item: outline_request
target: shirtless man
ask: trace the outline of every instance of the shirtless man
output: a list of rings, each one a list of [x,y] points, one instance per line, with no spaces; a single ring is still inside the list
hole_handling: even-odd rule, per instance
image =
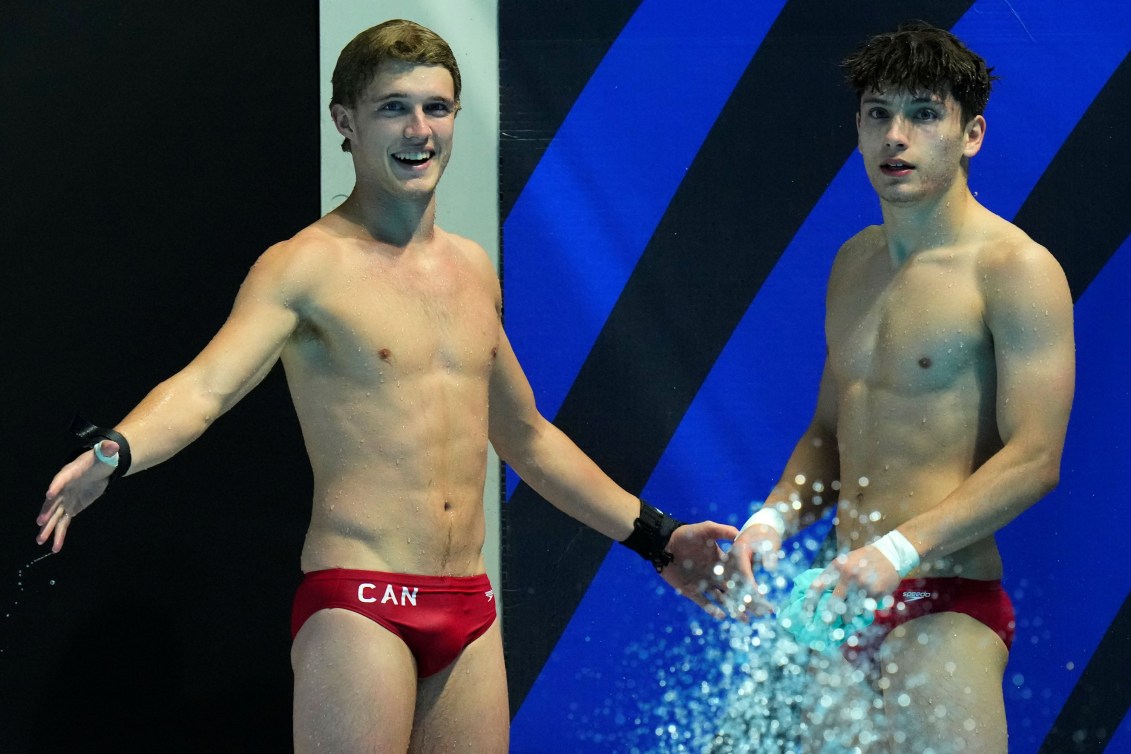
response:
[[[804,598],[813,619],[834,626],[871,616],[868,599],[895,605],[876,614],[874,624],[826,658],[807,718],[816,751],[1006,752],[1006,725],[1001,685],[1014,625],[1009,598],[1001,588],[1002,562],[993,534],[1055,487],[1074,387],[1072,303],[1064,274],[1053,256],[1019,229],[980,205],[967,186],[968,161],[980,150],[986,131],[985,109],[992,78],[983,60],[948,32],[917,23],[874,38],[844,61],[849,80],[858,94],[858,148],[882,209],[883,225],[863,229],[840,249],[830,274],[826,304],[827,355],[813,417],[764,507],[746,524],[732,551],[732,566],[750,580],[755,558],[773,568],[784,536],[805,527],[822,513],[822,501],[837,502],[836,537],[839,555],[813,582]],[[829,690],[835,685],[865,692],[861,710]],[[847,729],[864,714],[875,729],[862,737]],[[814,607],[831,590],[822,615]]]
[[[449,46],[432,31],[398,19],[362,32],[343,50],[333,75],[332,118],[355,165],[356,186],[343,204],[290,239],[270,247],[252,267],[221,330],[189,365],[156,388],[113,429],[91,429],[86,440],[101,442],[64,467],[51,482],[40,515],[38,541],[61,549],[75,518],[106,489],[110,475],[147,469],[175,455],[250,391],[281,358],[309,455],[314,481],[313,510],[300,564],[306,575],[296,597],[293,616],[294,740],[296,752],[507,752],[509,715],[500,630],[482,553],[485,531],[483,500],[488,442],[533,488],[570,515],[643,554],[670,584],[718,617],[709,578],[720,554],[714,540],[737,537],[737,529],[709,522],[684,526],[619,487],[541,414],[501,325],[501,293],[495,269],[482,247],[435,227],[435,189],[451,155],[460,90],[459,68]]]

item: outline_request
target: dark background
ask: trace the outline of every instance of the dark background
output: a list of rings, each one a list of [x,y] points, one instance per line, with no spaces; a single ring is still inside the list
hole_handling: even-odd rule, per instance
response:
[[[174,462],[118,482],[72,529],[63,553],[27,566],[47,549],[35,546],[35,518],[46,486],[69,448],[68,425],[77,410],[96,423],[113,425],[153,386],[188,362],[222,323],[245,272],[266,247],[293,234],[319,215],[318,9],[316,3],[7,2],[0,20],[3,307],[3,423],[8,446],[2,460],[4,501],[0,528],[0,751],[277,751],[290,748],[289,609],[309,507],[310,473],[280,368]]]

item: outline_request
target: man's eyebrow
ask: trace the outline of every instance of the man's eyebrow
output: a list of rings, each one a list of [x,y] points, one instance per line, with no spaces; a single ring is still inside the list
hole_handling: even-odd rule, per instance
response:
[[[878,94],[872,94],[861,97],[861,104],[890,104],[897,98]],[[912,97],[911,102],[916,104],[927,103],[941,104],[942,98],[935,94],[930,92],[917,94]]]
[[[388,100],[403,99],[411,99],[413,95],[405,92],[389,92],[372,97],[371,103],[380,103]],[[440,102],[450,104],[454,104],[456,99],[443,95],[432,95],[424,98],[426,102]]]

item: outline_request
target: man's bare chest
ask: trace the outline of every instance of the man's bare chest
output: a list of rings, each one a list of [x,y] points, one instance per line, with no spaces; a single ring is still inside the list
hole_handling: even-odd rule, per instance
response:
[[[439,371],[454,374],[480,374],[490,369],[500,336],[499,316],[492,290],[470,276],[439,275],[432,279],[420,276],[378,276],[359,274],[343,277],[321,287],[317,296],[306,307],[295,345],[305,358],[320,362],[323,368],[361,379],[403,377]]]
[[[826,324],[830,364],[841,385],[859,384],[910,394],[946,388],[987,361],[993,345],[984,322],[983,296],[977,284],[964,269],[941,265],[924,265],[904,271],[881,284],[860,281],[855,285],[843,286],[837,296],[831,298]]]

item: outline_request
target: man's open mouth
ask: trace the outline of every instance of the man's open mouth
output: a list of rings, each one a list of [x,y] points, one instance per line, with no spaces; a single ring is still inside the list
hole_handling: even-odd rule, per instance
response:
[[[394,159],[403,164],[411,166],[416,166],[424,164],[431,159],[434,153],[430,151],[407,151],[393,154]]]

